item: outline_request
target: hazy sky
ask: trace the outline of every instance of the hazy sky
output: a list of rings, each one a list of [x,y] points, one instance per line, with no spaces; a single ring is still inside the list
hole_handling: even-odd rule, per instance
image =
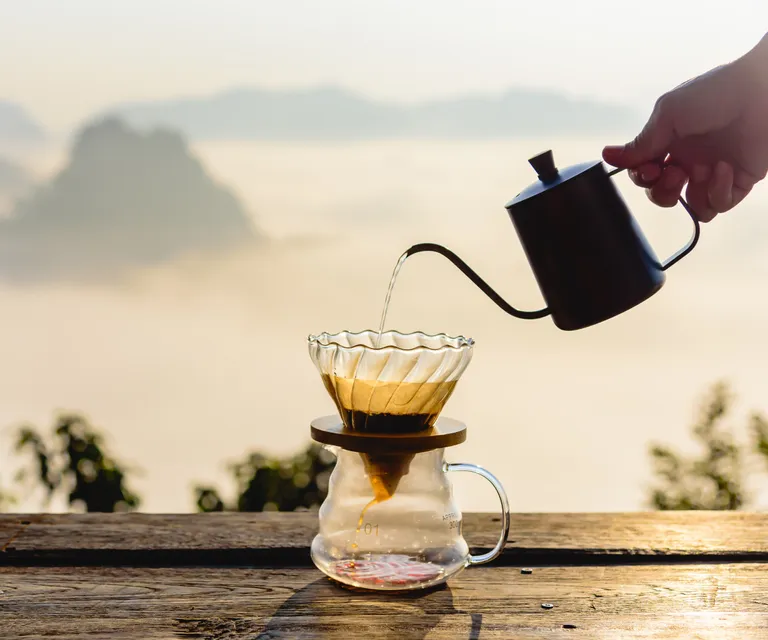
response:
[[[551,0],[533,3],[510,0],[390,0],[386,2],[365,0],[140,0],[120,1],[88,0],[3,0],[0,15],[0,59],[3,63],[0,97],[18,101],[51,128],[64,129],[112,102],[206,93],[236,85],[287,87],[334,83],[380,98],[408,101],[472,91],[496,92],[515,85],[559,88],[570,93],[631,102],[648,109],[658,93],[703,70],[737,56],[756,42],[768,27],[768,3],[764,0],[645,0],[641,3],[614,0]]]

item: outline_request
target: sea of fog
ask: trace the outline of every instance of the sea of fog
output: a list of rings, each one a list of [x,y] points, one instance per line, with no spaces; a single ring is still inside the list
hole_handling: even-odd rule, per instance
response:
[[[234,189],[272,243],[258,252],[215,259],[192,256],[175,264],[143,271],[121,282],[0,287],[0,486],[9,485],[17,460],[8,454],[12,428],[25,421],[49,429],[57,410],[81,411],[106,432],[110,450],[139,472],[132,483],[143,496],[145,511],[191,511],[194,483],[218,484],[228,496],[234,491],[226,465],[253,450],[289,454],[308,443],[310,419],[334,411],[306,351],[306,336],[313,332],[375,327],[393,264],[410,243],[441,242],[459,254],[517,307],[535,309],[543,303],[503,205],[536,177],[525,159],[552,147],[560,165],[598,158],[603,140],[556,140],[485,142],[392,141],[339,144],[274,144],[227,142],[196,144],[194,151],[218,181]],[[731,420],[742,434],[751,410],[768,410],[766,328],[768,324],[768,189],[760,188],[746,204],[703,228],[699,248],[670,271],[663,291],[641,306],[602,325],[574,333],[559,332],[549,319],[525,322],[506,316],[441,256],[423,254],[406,263],[394,293],[388,327],[469,335],[477,341],[473,360],[444,412],[468,423],[468,442],[447,452],[450,460],[480,463],[501,478],[515,511],[604,511],[645,509],[651,475],[648,447],[653,440],[691,450],[689,430],[700,399],[714,381],[729,380],[739,397]],[[661,258],[687,241],[692,227],[683,209],[656,210],[625,176],[617,178],[631,207]],[[462,509],[493,510],[497,505],[490,486],[464,475],[453,479]],[[45,176],[64,160],[59,151],[24,159]],[[29,496],[19,508],[39,509],[38,496]]]

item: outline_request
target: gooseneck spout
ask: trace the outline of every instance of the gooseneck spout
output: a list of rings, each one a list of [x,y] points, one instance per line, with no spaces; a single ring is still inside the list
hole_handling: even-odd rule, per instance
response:
[[[539,319],[550,315],[550,310],[546,308],[534,311],[522,311],[510,305],[458,256],[448,249],[440,245],[432,243],[421,243],[410,247],[405,253],[406,257],[426,251],[438,253],[449,260],[495,303],[505,312],[519,319]]]

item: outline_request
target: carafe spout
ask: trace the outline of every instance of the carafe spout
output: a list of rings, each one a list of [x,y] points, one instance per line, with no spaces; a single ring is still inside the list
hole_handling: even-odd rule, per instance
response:
[[[428,251],[437,253],[445,257],[452,263],[494,302],[498,306],[507,313],[519,319],[539,319],[550,315],[551,311],[547,308],[534,311],[522,311],[509,304],[457,255],[441,245],[430,243],[420,243],[411,247],[405,252],[406,256]]]

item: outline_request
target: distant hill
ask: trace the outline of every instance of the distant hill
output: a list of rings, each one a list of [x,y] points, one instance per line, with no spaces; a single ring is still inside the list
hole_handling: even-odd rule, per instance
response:
[[[31,179],[27,172],[21,167],[1,157],[0,158],[0,194],[5,193],[16,193],[28,187],[31,183]]]
[[[32,195],[17,205],[10,219],[0,220],[0,277],[19,279],[77,278],[104,277],[133,267],[161,263],[186,253],[229,250],[262,239],[233,193],[213,182],[197,159],[191,156],[181,135],[166,130],[138,133],[117,120],[107,120],[86,127],[75,140],[69,163],[50,183],[33,191]]]
[[[0,144],[36,143],[45,139],[46,135],[42,127],[34,121],[32,117],[26,113],[22,107],[14,103],[4,101],[0,101]]]
[[[522,137],[535,135],[599,133],[624,130],[638,124],[638,115],[626,107],[585,100],[573,100],[557,93],[517,89],[498,96],[471,96],[407,106],[375,102],[335,87],[298,91],[271,91],[256,89],[239,89],[208,97],[178,99],[164,102],[135,103],[117,106],[111,111],[139,128],[166,126],[177,128],[196,139],[327,140],[399,137],[454,138]]]

